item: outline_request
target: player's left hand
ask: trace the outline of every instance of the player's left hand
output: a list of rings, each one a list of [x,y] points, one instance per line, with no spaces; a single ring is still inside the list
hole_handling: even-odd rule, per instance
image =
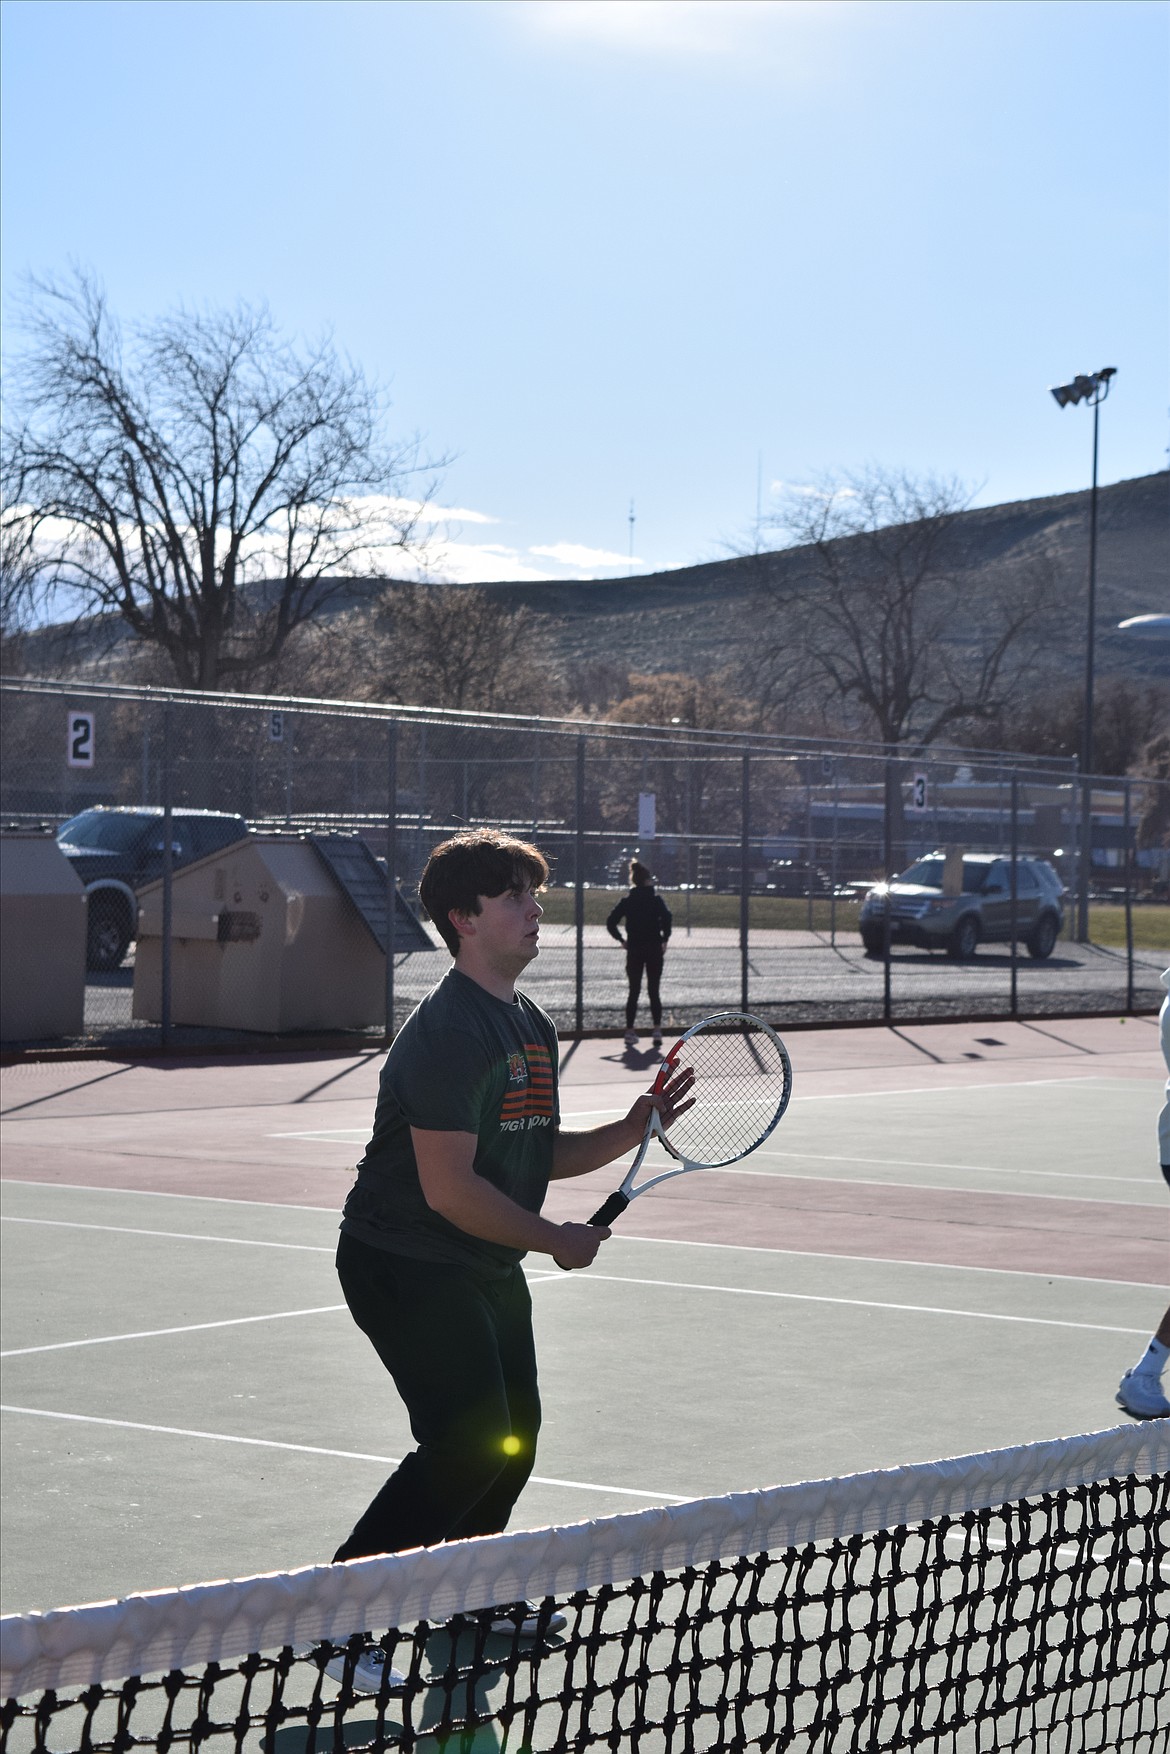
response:
[[[680,1115],[693,1106],[695,1099],[689,1093],[694,1083],[694,1070],[688,1066],[672,1075],[660,1092],[649,1091],[639,1097],[629,1112],[627,1122],[633,1136],[640,1140],[652,1113],[657,1110],[664,1128],[669,1128]]]

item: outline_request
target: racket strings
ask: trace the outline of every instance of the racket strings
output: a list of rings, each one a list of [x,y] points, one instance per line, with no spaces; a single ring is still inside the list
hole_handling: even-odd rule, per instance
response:
[[[684,1039],[678,1058],[678,1068],[689,1067],[695,1072],[694,1105],[670,1127],[671,1148],[690,1161],[713,1167],[745,1156],[770,1132],[786,1106],[791,1088],[791,1067],[778,1040],[762,1029],[703,1030]]]

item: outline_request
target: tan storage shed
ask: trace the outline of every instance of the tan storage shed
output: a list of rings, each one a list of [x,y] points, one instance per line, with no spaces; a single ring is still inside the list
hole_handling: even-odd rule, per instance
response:
[[[385,1010],[385,956],[363,919],[310,843],[293,838],[259,835],[240,841],[172,875],[171,1017],[174,1024],[279,1034],[294,1031],[354,1029],[382,1024]],[[132,1015],[148,1021],[161,1021],[162,965],[162,881],[141,890]]]
[[[86,898],[83,885],[49,831],[9,831],[0,836],[0,1039],[6,1042],[81,1035],[84,1027],[86,939]]]

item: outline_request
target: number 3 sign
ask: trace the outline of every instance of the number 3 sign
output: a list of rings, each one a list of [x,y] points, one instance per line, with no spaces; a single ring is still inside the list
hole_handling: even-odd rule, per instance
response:
[[[91,712],[70,711],[68,715],[67,748],[67,765],[76,768],[92,768],[95,763],[95,744],[94,735],[95,715]]]

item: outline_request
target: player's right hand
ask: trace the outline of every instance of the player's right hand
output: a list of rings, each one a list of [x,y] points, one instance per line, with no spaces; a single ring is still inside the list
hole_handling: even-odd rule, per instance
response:
[[[564,1270],[584,1268],[592,1263],[602,1242],[611,1236],[609,1228],[576,1223],[565,1223],[560,1226],[560,1235],[552,1259]]]

